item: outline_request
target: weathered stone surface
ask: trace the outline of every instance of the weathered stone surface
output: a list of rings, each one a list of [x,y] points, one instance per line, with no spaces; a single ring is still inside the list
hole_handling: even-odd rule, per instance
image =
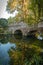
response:
[[[36,28],[33,26],[27,25],[27,24],[23,22],[18,22],[20,23],[16,23],[9,25],[9,28],[8,29],[10,33],[15,34],[13,33],[17,30],[21,30],[23,34],[23,35],[27,35],[27,33],[33,30],[37,30],[41,31],[43,28],[43,22],[40,22]]]

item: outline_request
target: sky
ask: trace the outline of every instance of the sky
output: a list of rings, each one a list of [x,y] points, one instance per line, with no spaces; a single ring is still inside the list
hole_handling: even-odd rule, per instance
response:
[[[0,18],[4,18],[8,19],[10,16],[13,17],[17,14],[17,11],[16,11],[12,14],[11,14],[6,11],[7,1],[8,0],[0,0]]]

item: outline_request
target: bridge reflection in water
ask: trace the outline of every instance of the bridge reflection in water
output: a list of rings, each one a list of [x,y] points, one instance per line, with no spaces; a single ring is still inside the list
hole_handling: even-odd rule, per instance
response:
[[[32,28],[32,27],[21,26],[19,27],[18,25],[17,28],[14,27],[12,26],[8,28],[9,32],[12,34],[8,34],[8,33],[5,34],[5,33],[0,33],[0,63],[2,65],[4,64],[4,65],[11,65],[14,64],[14,57],[11,57],[14,56],[14,53],[16,51],[17,52],[17,51],[20,51],[21,52],[22,51],[22,54],[25,53],[24,55],[22,55],[21,60],[23,58],[23,56],[26,58],[24,60],[26,60],[27,57],[28,60],[31,61],[31,60],[29,60],[30,58],[33,57],[33,55],[35,54],[35,55],[38,56],[36,55],[38,53],[41,58],[40,60],[41,60],[41,62],[40,61],[36,61],[40,63],[39,65],[43,65],[43,59],[42,58],[43,57],[43,39],[41,39],[40,38],[38,39],[35,37],[35,35],[38,36],[36,35],[38,33],[40,34],[40,33],[43,34],[43,28],[40,27],[40,28],[37,28],[37,29],[36,28]],[[24,63],[23,59],[22,61],[20,61],[20,64],[22,62]],[[36,65],[33,63],[33,65]],[[38,53],[39,51],[40,53]],[[11,53],[12,55],[10,55]],[[25,55],[27,56],[25,57]],[[36,53],[37,50],[37,53]],[[25,52],[25,51],[27,51]],[[33,52],[31,53],[31,52]],[[34,54],[32,55],[32,54]],[[32,56],[30,57],[30,56]],[[12,60],[13,59],[13,61]],[[28,51],[27,50],[28,50]],[[34,51],[35,51],[35,52]],[[17,55],[18,56],[18,55]],[[39,58],[39,57],[38,58]],[[36,59],[36,58],[35,58]]]
[[[1,65],[5,64],[4,65],[10,65],[10,64],[13,64],[14,61],[14,59],[13,59],[13,63],[11,59],[11,55],[10,54],[12,54],[12,57],[14,55],[14,52],[16,50],[16,46],[20,48],[20,45],[21,45],[21,49],[24,44],[24,51],[25,51],[25,45],[28,45],[26,46],[26,49],[30,49],[30,51],[28,51],[28,53],[24,53],[27,54],[26,57],[27,57],[27,55],[29,55],[28,53],[33,50],[31,50],[31,47],[33,49],[33,48],[36,48],[34,50],[41,48],[42,50],[39,50],[40,51],[40,53],[43,53],[43,44],[42,43],[43,43],[43,40],[42,41],[37,39],[36,37],[24,37],[24,38],[23,37],[21,39],[20,38],[18,39],[18,38],[16,39],[16,37],[14,37],[14,35],[4,35],[2,36],[2,35],[0,36],[0,57],[1,59],[0,60]],[[43,57],[43,55],[41,54],[41,56],[40,57]],[[30,55],[33,54],[34,55],[32,52]],[[13,51],[13,54],[11,53]],[[29,47],[27,48],[27,46]],[[22,32],[20,31],[20,32]],[[42,63],[42,61],[41,62]],[[21,33],[20,34],[21,34]],[[19,36],[19,35],[18,35]],[[21,36],[20,37],[21,37]],[[10,51],[11,51],[11,52]],[[29,59],[29,58],[28,58]],[[11,61],[11,62],[10,62]]]

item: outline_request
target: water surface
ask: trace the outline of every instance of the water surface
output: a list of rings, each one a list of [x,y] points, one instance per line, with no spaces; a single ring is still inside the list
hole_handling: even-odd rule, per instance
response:
[[[0,36],[0,65],[10,65],[9,61],[10,62],[9,50],[12,48],[15,49],[17,45],[17,44],[21,43],[19,44],[25,44],[23,45],[28,44],[33,44],[37,46],[41,46],[39,47],[43,49],[43,40],[38,40],[37,38],[33,37],[29,36],[31,37],[26,37],[19,39],[19,40],[14,37],[14,35],[10,36]]]

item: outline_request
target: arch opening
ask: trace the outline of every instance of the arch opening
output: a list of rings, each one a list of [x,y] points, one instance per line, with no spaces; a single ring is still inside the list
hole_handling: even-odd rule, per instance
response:
[[[21,30],[16,30],[14,33],[14,37],[17,39],[22,39],[23,34]]]
[[[27,38],[36,38],[36,35],[35,37],[37,30],[33,30],[27,33]]]

